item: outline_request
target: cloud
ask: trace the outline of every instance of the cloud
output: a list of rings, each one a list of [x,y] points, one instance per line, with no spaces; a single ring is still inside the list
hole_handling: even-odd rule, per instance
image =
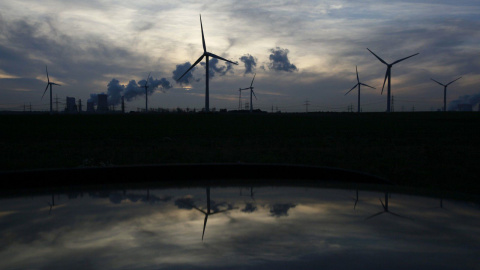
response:
[[[275,204],[270,208],[270,212],[272,216],[279,217],[284,216],[288,216],[288,211],[290,208],[294,208],[296,205],[292,203],[287,203],[285,204]]]
[[[216,58],[211,58],[209,61],[209,78],[213,78],[217,73],[219,76],[223,76],[227,74],[228,72],[233,73],[233,65],[227,61],[225,66],[219,66],[219,60]],[[204,67],[206,66],[206,63],[202,62],[203,63],[199,63]]]
[[[271,53],[269,57],[270,62],[269,64],[269,68],[276,71],[284,71],[289,72],[298,71],[298,69],[295,65],[290,63],[288,56],[289,51],[290,50],[277,47],[275,48],[270,50]]]
[[[191,64],[190,62],[186,62],[183,64],[176,65],[176,69],[172,72],[173,74],[172,78],[178,83],[181,85],[183,84],[187,84],[191,83],[195,79],[192,73],[196,70],[196,67],[193,67],[181,80],[177,80],[190,68]]]
[[[243,74],[254,73],[255,71],[256,66],[257,62],[257,59],[251,55],[247,54],[243,56],[238,59],[245,64],[245,73]]]

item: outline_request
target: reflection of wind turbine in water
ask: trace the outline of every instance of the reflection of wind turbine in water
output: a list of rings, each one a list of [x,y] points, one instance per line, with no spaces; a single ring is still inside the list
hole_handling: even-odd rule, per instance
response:
[[[361,85],[366,86],[371,88],[376,89],[376,88],[360,82],[358,72],[357,66],[356,66],[357,84],[350,89],[345,95],[346,95],[350,92],[355,88],[358,87],[358,101],[357,112],[360,113],[360,87]]]
[[[54,207],[55,205],[54,196],[53,192],[51,198],[51,203],[49,202],[46,203],[50,206],[49,212],[49,216],[51,213],[53,205]]]
[[[231,210],[232,208],[229,207],[228,209],[215,211],[211,211],[210,191],[210,186],[206,188],[207,202],[207,211],[204,210],[199,208],[192,204],[191,206],[205,215],[203,230],[202,235],[202,242],[204,237],[207,222],[208,218],[208,216],[224,212]]]
[[[389,208],[388,202],[389,196],[388,192],[385,192],[385,205],[383,202],[379,197],[379,199],[381,203],[384,210],[375,214],[372,215],[366,218],[366,219],[370,219],[374,217],[384,213],[388,213],[398,217],[404,218],[412,220],[413,219],[403,216],[400,215],[390,211]]]
[[[446,95],[447,87],[454,82],[458,80],[463,77],[460,77],[446,84],[443,84],[433,79],[430,79],[433,81],[444,87],[444,103],[443,110],[445,113],[446,109]]]
[[[238,65],[238,63],[234,62],[231,61],[221,57],[209,52],[207,52],[206,47],[206,45],[203,31],[203,27],[201,18],[201,14],[200,16],[201,29],[203,48],[204,52],[200,57],[182,76],[177,79],[177,81],[179,81],[194,67],[205,57],[206,59],[206,79],[205,100],[205,111],[209,113],[209,57],[211,57],[219,59],[227,62],[233,64]]]
[[[60,86],[62,85],[52,82],[50,82],[48,73],[48,69],[46,65],[47,82],[47,84],[44,92],[42,96],[42,100],[48,88],[50,88],[50,114],[54,113],[53,112],[52,105],[52,85],[56,85]]]

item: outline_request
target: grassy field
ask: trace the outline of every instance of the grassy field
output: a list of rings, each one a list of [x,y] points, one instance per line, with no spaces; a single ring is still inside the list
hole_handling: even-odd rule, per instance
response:
[[[474,193],[480,193],[480,138],[478,134],[480,122],[480,113],[462,113],[417,112],[413,113],[363,113],[359,115],[351,113],[274,114],[173,114],[77,115],[0,115],[0,148],[1,154],[0,171],[29,169],[113,165],[230,162],[303,164],[334,167],[361,171],[384,177],[401,185],[443,189]]]

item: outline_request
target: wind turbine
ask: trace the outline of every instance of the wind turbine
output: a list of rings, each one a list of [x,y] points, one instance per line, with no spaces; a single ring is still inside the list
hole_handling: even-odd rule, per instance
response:
[[[361,85],[366,86],[371,88],[376,89],[376,88],[360,82],[359,80],[358,69],[356,65],[357,84],[350,89],[345,95],[346,95],[350,92],[355,88],[358,87],[358,106],[357,110],[359,114],[360,112],[360,87]]]
[[[255,95],[255,99],[257,99],[255,94],[253,90],[254,86],[253,88],[253,82],[255,78],[256,74],[257,73],[255,73],[251,83],[250,87],[249,87],[243,89],[239,89],[241,90],[239,91],[246,90],[250,89],[250,112],[253,112],[252,95],[252,93],[254,97]]]
[[[374,217],[384,213],[388,213],[398,217],[409,219],[411,220],[412,219],[404,216],[402,216],[393,212],[389,211],[388,200],[389,196],[388,192],[385,192],[385,205],[381,199],[379,199],[381,203],[384,210],[375,214],[372,215],[366,218],[366,219],[370,219]]]
[[[219,59],[233,64],[238,65],[238,63],[228,60],[209,52],[207,52],[206,47],[206,45],[203,31],[203,27],[201,18],[201,14],[200,16],[201,30],[202,35],[203,53],[197,61],[176,81],[178,81],[182,78],[194,67],[205,57],[206,59],[206,79],[205,100],[205,111],[209,113],[209,57],[211,57]]]
[[[144,86],[143,87],[145,88],[146,104],[145,102],[146,106],[146,113],[148,113],[148,87],[150,87],[146,84],[148,84],[148,80],[150,76],[151,72],[150,72],[148,76]]]
[[[444,105],[443,110],[445,113],[446,109],[446,92],[448,85],[449,85],[463,77],[460,77],[446,84],[443,84],[433,79],[430,79],[443,86],[444,86]]]
[[[207,211],[204,210],[199,208],[192,204],[191,206],[195,209],[199,211],[205,215],[203,230],[202,235],[202,242],[204,237],[207,222],[208,218],[208,216],[224,212],[231,210],[232,208],[227,209],[223,210],[214,211],[214,212],[211,211],[210,194],[210,187],[207,187],[206,189],[207,201]]]
[[[50,87],[50,114],[54,113],[53,112],[52,105],[52,85],[56,85],[60,86],[62,85],[52,82],[50,82],[48,73],[48,69],[46,65],[47,82],[47,84],[44,92],[42,96],[42,100],[46,92],[49,87]]]
[[[387,66],[387,69],[385,77],[384,82],[382,89],[382,93],[383,95],[383,91],[387,77],[388,79],[388,83],[387,102],[387,112],[390,112],[391,92],[391,70],[393,66],[394,65],[400,62],[419,54],[419,53],[414,54],[410,56],[403,58],[393,62],[394,63],[389,64],[382,59],[370,50],[367,47],[367,50],[371,52],[378,60]]]

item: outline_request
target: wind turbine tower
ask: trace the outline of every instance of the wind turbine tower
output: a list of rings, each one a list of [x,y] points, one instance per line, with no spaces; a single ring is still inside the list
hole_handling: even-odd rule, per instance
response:
[[[50,82],[48,73],[48,69],[46,65],[47,82],[47,84],[44,92],[42,96],[42,100],[48,88],[50,88],[50,114],[54,113],[53,112],[52,103],[52,85],[56,85],[60,86],[62,85],[52,82]]]
[[[360,87],[361,85],[366,86],[375,89],[377,89],[373,87],[366,84],[360,82],[359,80],[358,69],[356,65],[357,84],[350,89],[345,95],[346,95],[350,92],[355,88],[357,87],[358,89],[358,99],[357,112],[360,113]]]
[[[202,35],[203,53],[197,61],[177,80],[178,82],[182,78],[194,67],[205,57],[206,59],[206,79],[205,100],[205,111],[209,113],[209,57],[211,57],[219,59],[228,62],[232,64],[238,65],[238,63],[228,60],[209,52],[207,52],[206,47],[206,45],[203,31],[203,27],[201,18],[201,14],[200,16],[201,30]]]
[[[257,99],[255,94],[253,90],[254,89],[253,84],[256,74],[257,73],[255,73],[251,83],[250,87],[244,88],[245,89],[240,89],[240,91],[245,90],[250,90],[250,111],[252,114],[253,110],[253,104],[252,95],[256,97],[254,98]]]
[[[443,111],[446,112],[446,92],[448,85],[449,85],[463,77],[460,77],[446,84],[443,84],[433,79],[430,79],[437,83],[443,86],[444,88],[444,102]]]
[[[419,53],[414,54],[410,56],[400,59],[389,64],[370,50],[367,47],[367,50],[371,52],[378,60],[387,66],[387,69],[385,77],[384,82],[381,93],[383,94],[383,90],[387,79],[388,77],[388,81],[387,100],[387,112],[390,112],[391,92],[391,70],[393,66],[394,65],[400,62],[419,54]]]

